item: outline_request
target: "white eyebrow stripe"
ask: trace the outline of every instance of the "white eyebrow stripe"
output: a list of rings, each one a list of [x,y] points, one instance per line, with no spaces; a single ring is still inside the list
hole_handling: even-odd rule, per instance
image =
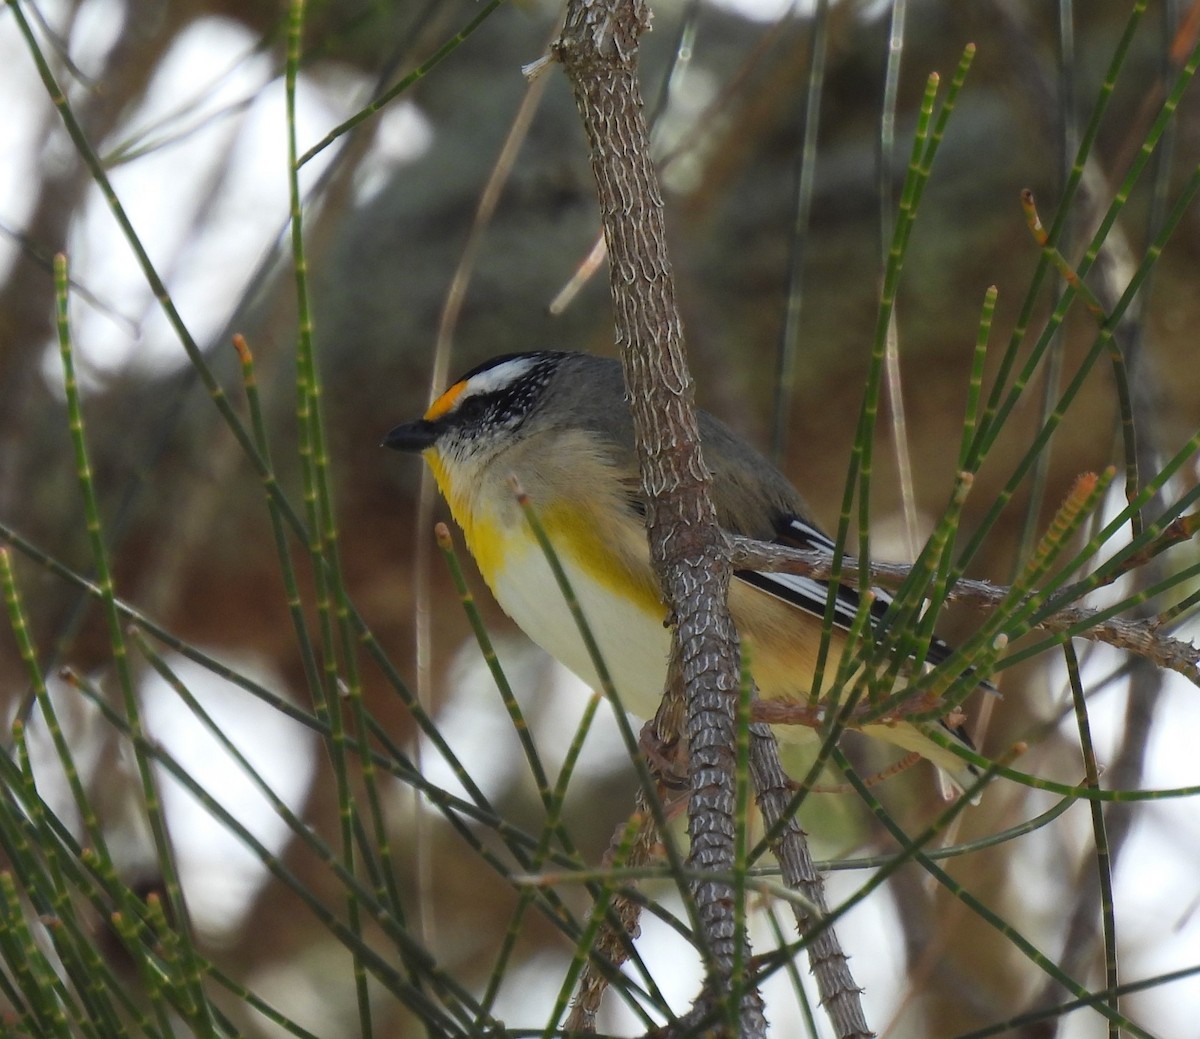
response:
[[[479,395],[497,391],[512,385],[537,364],[536,358],[522,357],[509,359],[491,368],[481,371],[470,377],[464,389],[464,395]]]

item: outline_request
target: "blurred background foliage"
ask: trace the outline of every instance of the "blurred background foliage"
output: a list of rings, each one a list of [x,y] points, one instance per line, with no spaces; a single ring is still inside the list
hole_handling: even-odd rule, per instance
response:
[[[950,491],[980,305],[988,285],[1000,290],[992,342],[1006,342],[1039,254],[1018,205],[1021,188],[1033,188],[1045,219],[1053,213],[1080,123],[1093,104],[1131,4],[916,0],[906,5],[894,160],[881,177],[879,131],[892,8],[849,0],[830,6],[811,219],[798,244],[793,231],[813,32],[812,12],[786,11],[769,21],[713,4],[661,0],[643,50],[644,82],[667,190],[668,228],[700,401],[764,447],[770,438],[791,264],[801,264],[800,365],[781,462],[827,525],[835,524],[877,311],[882,223],[893,212],[918,106],[929,72],[952,73],[968,40],[979,48],[913,231],[897,313],[916,501],[921,517],[935,515]],[[176,635],[304,703],[307,694],[260,485],[135,275],[86,169],[70,145],[7,13],[0,16],[5,82],[25,135],[14,139],[0,229],[0,521],[73,569],[91,571],[54,346],[52,253],[70,253],[89,436],[119,595]],[[307,166],[307,256],[347,587],[403,676],[416,674],[414,640],[417,465],[378,450],[382,433],[424,409],[448,290],[474,228],[479,201],[529,86],[520,67],[543,54],[555,28],[556,4],[499,7],[430,74]],[[294,391],[295,291],[287,245],[281,80],[285,16],[277,3],[68,0],[40,5],[43,37],[76,113],[229,395],[243,408],[232,331],[244,333],[254,353],[281,482],[298,499]],[[613,352],[604,269],[557,315],[548,307],[595,244],[598,222],[585,147],[565,79],[552,67],[490,219],[482,228],[452,337],[451,374],[496,353],[544,347]],[[891,1035],[952,1035],[1016,1012],[1043,983],[1004,941],[902,871],[891,887],[899,946]],[[482,10],[476,0],[326,0],[309,5],[302,80],[301,149],[429,57]],[[342,951],[281,885],[260,883],[201,940],[225,968],[286,995],[321,1035],[353,1034],[352,985],[330,981]],[[1200,213],[1191,207],[1161,260],[1139,318],[1135,374],[1141,435],[1172,450],[1200,425],[1200,367],[1195,364]],[[1118,81],[1063,251],[1076,258],[1156,113],[1184,5],[1152,2]],[[439,956],[471,985],[484,978],[515,896],[440,824],[419,833],[432,882],[420,887]],[[1089,859],[1079,825],[951,868],[992,906],[1058,951]],[[1099,369],[1052,444],[1044,485],[1013,503],[971,576],[1007,581],[1029,507],[1044,525],[1076,476],[1118,459],[1114,388]],[[43,664],[109,681],[112,647],[99,608],[44,567],[17,556],[17,573]],[[1031,739],[1028,769],[1074,783],[1082,770],[1065,728],[1061,673],[1030,665],[1005,674],[984,750]],[[96,741],[90,783],[134,884],[156,873],[112,737],[81,714],[74,738]],[[1141,255],[1153,215],[1200,159],[1200,119],[1190,94],[1175,118],[1162,172],[1133,195],[1107,248]],[[437,564],[427,604],[435,632],[428,684],[435,712],[472,667],[468,624]],[[593,862],[628,809],[632,783],[623,759],[610,754],[573,794],[577,840]],[[337,802],[326,756],[299,739],[278,752],[295,758],[297,809],[319,833],[336,833]],[[991,504],[1039,420],[1031,393],[972,489],[964,529]],[[823,854],[882,846],[863,813],[844,806],[809,809]],[[904,558],[898,469],[881,462],[875,477],[875,554]],[[419,858],[409,795],[397,784],[388,803],[403,890],[417,892]],[[884,785],[883,798],[914,825],[938,809],[924,765]],[[368,708],[399,745],[413,739],[411,716],[379,673],[364,674]],[[544,689],[554,681],[483,594],[480,605],[526,687]],[[1032,794],[994,791],[964,822],[971,834],[993,832],[1029,812]],[[489,789],[507,818],[532,819],[538,810],[530,783],[500,767]],[[28,681],[9,640],[0,640],[0,702],[11,721],[27,698]],[[1095,321],[1079,309],[1057,345],[1066,373],[1095,337]],[[338,888],[326,870],[285,840],[278,853],[315,890],[332,899]],[[270,723],[234,703],[224,724],[253,745]],[[1108,753],[1121,758],[1124,731],[1141,763],[1153,715],[1137,728],[1114,723]],[[523,938],[521,963],[537,965],[552,934],[533,925]],[[375,1034],[408,1035],[402,1010],[384,1007]],[[1096,946],[1081,936],[1079,973],[1086,977]],[[326,985],[310,1010],[299,993],[316,978]],[[1175,906],[1200,895],[1194,880]]]

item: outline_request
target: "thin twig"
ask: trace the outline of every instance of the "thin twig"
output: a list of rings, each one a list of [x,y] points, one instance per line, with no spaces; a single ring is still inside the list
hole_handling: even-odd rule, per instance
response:
[[[1144,658],[1160,667],[1178,672],[1195,684],[1200,685],[1200,648],[1164,633],[1157,621],[1103,616],[1100,611],[1082,606],[1067,606],[1033,623],[1035,628],[1107,644]],[[738,535],[730,535],[730,558],[734,568],[798,574],[821,580],[828,580],[835,568],[829,553],[794,549]],[[1000,605],[1011,590],[1006,586],[979,580],[960,579],[947,593],[947,599],[985,610]],[[871,562],[870,582],[886,588],[899,588],[912,569],[907,565]],[[860,572],[857,560],[848,556],[841,559],[839,578],[847,584],[854,585]]]

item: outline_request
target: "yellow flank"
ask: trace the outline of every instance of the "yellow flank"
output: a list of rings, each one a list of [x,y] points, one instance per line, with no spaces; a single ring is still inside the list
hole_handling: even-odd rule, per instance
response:
[[[575,565],[597,583],[628,598],[640,611],[662,618],[666,611],[650,566],[645,532],[639,520],[636,526],[634,546],[620,545],[619,540],[623,532],[605,530],[592,513],[562,507],[539,510],[538,515],[556,551],[568,553]],[[622,547],[634,550],[621,552]]]

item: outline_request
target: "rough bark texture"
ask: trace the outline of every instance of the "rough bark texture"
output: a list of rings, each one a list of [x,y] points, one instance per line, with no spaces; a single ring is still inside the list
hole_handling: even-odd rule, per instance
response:
[[[675,623],[676,650],[687,690],[686,731],[690,749],[691,797],[689,807],[690,860],[695,870],[728,876],[734,862],[734,718],[740,664],[736,637],[725,603],[731,567],[709,494],[710,476],[701,457],[691,381],[684,355],[683,335],[667,253],[662,198],[652,163],[636,68],[638,37],[650,23],[648,6],[636,1],[584,2],[571,3],[556,54],[567,71],[588,136],[608,249],[617,341],[625,368],[647,500],[651,550]],[[730,977],[740,936],[735,933],[730,884],[716,879],[694,883],[693,890],[712,977]],[[765,1025],[756,997],[743,1016],[742,1035],[764,1034]]]
[[[731,570],[728,544],[718,525],[709,493],[711,478],[702,458],[680,320],[667,252],[663,205],[644,122],[636,66],[638,36],[649,25],[649,8],[636,0],[571,3],[556,55],[566,68],[588,136],[608,250],[617,339],[625,369],[647,499],[651,552],[675,620],[675,653],[684,682],[691,789],[689,824],[691,866],[700,871],[728,875],[734,864],[735,812],[734,748],[740,653],[726,601]],[[840,1037],[869,1037],[854,983],[832,929],[826,928],[813,944],[810,957],[826,1005]],[[737,942],[731,885],[717,879],[695,883],[694,894],[710,960],[710,985],[730,976]],[[773,823],[786,803],[786,781],[769,728],[757,728],[755,777],[766,778],[764,810]],[[824,906],[822,886],[799,827],[791,825],[780,843],[786,874],[816,904]],[[741,1035],[765,1033],[760,999],[755,993],[743,1004]]]
[[[832,927],[826,926],[808,945],[808,956],[821,996],[822,1004],[838,1036],[847,1039],[867,1039],[875,1034],[868,1026],[861,1004],[861,991],[851,974],[846,956]],[[759,805],[768,829],[773,828],[782,819],[791,799],[790,783],[779,759],[778,745],[769,727],[762,724],[751,725],[750,766]],[[812,859],[805,834],[793,816],[787,820],[773,848],[787,886],[797,891],[823,915],[827,910],[823,880]],[[818,921],[800,905],[792,903],[798,929],[803,933]]]

